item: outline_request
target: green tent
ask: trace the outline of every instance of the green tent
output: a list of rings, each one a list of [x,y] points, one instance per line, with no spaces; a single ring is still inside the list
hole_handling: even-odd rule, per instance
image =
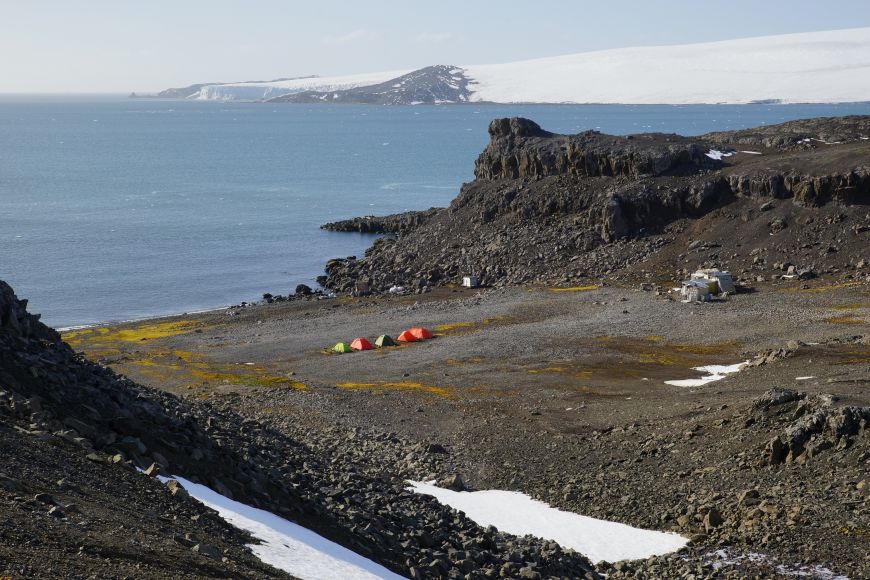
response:
[[[349,344],[344,342],[339,342],[333,347],[332,351],[339,353],[348,353],[353,352]]]
[[[388,335],[381,335],[376,339],[375,344],[377,347],[381,347],[394,346],[396,345],[395,341]]]

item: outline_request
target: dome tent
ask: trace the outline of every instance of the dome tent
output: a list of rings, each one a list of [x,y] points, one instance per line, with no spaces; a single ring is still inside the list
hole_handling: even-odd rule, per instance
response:
[[[429,339],[433,338],[432,333],[427,329],[423,327],[414,327],[416,328],[411,328],[409,332],[415,336],[419,340]]]
[[[339,342],[331,349],[337,353],[348,353],[352,352],[351,346],[345,342]]]
[[[350,348],[357,351],[372,350],[374,347],[366,338],[360,337],[353,340],[350,344]]]
[[[397,337],[397,341],[402,342],[415,342],[418,340],[416,336],[408,330],[406,330]]]

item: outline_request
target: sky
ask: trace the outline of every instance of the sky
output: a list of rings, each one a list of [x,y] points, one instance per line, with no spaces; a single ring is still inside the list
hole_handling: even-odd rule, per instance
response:
[[[717,3],[676,0],[533,0],[440,0],[431,3],[408,0],[283,0],[0,0],[0,93],[147,92],[199,82],[224,82],[407,69],[436,64],[487,64],[619,47],[679,44],[779,34],[870,26],[870,3],[866,0],[733,0]]]

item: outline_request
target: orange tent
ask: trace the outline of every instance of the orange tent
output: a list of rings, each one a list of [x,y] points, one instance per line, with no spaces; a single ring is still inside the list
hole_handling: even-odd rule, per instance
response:
[[[366,350],[372,350],[373,348],[372,344],[365,338],[360,337],[355,339],[350,343],[350,347],[355,350],[361,351]]]
[[[414,342],[418,340],[416,336],[410,331],[406,330],[399,335],[396,340],[402,342]]]
[[[433,338],[432,333],[428,329],[421,327],[417,327],[410,329],[410,333],[420,340]]]

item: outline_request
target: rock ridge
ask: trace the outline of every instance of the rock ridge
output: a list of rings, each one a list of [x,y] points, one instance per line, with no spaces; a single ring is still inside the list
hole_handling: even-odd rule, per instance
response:
[[[798,121],[756,129],[688,137],[663,134],[609,136],[591,130],[573,135],[554,135],[527,118],[495,119],[489,125],[490,142],[475,161],[475,181],[465,184],[447,208],[334,222],[323,226],[331,230],[397,234],[397,239],[380,239],[361,260],[332,260],[321,282],[333,291],[349,290],[358,279],[365,279],[374,290],[385,290],[394,284],[417,289],[460,281],[461,276],[473,273],[492,285],[555,281],[614,273],[660,254],[675,243],[692,243],[691,239],[679,240],[681,233],[696,227],[691,224],[703,219],[706,231],[717,232],[738,215],[743,236],[758,240],[759,252],[769,230],[780,233],[794,220],[850,220],[859,239],[848,239],[857,257],[862,234],[870,225],[864,209],[870,201],[870,140],[866,139],[869,117],[846,117]],[[793,202],[779,206],[776,224],[763,218],[758,206],[773,207],[779,199]],[[835,232],[816,228],[814,239],[843,239]],[[710,241],[721,247],[733,247],[737,239]],[[794,233],[787,231],[778,237],[793,243]],[[760,151],[737,149],[749,145],[761,147]],[[749,262],[738,265],[749,270]]]

